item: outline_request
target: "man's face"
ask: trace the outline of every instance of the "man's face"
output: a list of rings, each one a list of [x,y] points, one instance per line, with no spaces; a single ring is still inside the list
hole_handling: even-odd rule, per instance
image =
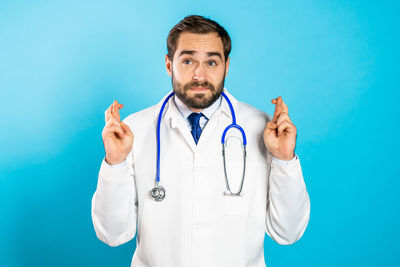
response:
[[[229,65],[229,57],[225,64],[222,40],[216,33],[201,34],[197,34],[186,32],[182,32],[178,39],[177,46],[172,63],[166,55],[166,65],[168,74],[172,77],[172,84],[175,93],[182,102],[193,110],[196,111],[209,107],[220,95],[224,86],[224,80],[227,74]]]

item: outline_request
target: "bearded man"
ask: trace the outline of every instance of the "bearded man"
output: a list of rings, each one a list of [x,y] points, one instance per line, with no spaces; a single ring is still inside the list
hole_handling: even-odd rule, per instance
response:
[[[231,40],[226,30],[214,21],[200,16],[188,16],[172,28],[167,39],[168,53],[165,57],[166,70],[172,79],[173,91],[167,94],[158,104],[130,115],[121,121],[119,111],[123,106],[115,100],[105,112],[106,124],[102,133],[105,155],[100,168],[97,189],[92,199],[92,218],[95,231],[99,239],[111,246],[117,246],[131,240],[137,235],[137,246],[132,259],[132,266],[138,267],[239,266],[265,266],[263,245],[266,234],[280,244],[291,244],[300,239],[309,222],[310,202],[304,181],[299,159],[295,152],[297,130],[288,114],[288,108],[280,96],[270,101],[276,106],[273,117],[247,104],[237,101],[223,85],[228,72],[230,59]],[[223,142],[224,152],[220,151]]]

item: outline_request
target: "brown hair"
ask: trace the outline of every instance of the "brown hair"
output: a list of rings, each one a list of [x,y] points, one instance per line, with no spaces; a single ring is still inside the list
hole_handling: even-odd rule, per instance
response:
[[[225,29],[216,22],[212,20],[196,15],[192,15],[186,17],[178,23],[171,29],[167,38],[168,57],[172,61],[177,45],[177,41],[181,32],[187,32],[201,34],[206,34],[211,32],[215,32],[221,37],[223,45],[225,60],[226,61],[230,53],[231,49],[231,40],[229,35]]]

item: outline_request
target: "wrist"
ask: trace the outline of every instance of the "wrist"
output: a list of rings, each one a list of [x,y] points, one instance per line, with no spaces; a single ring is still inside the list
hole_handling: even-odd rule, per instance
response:
[[[108,157],[106,155],[105,159],[106,163],[108,163],[110,165],[115,165],[123,163],[126,159],[114,160],[116,159],[112,160]]]
[[[295,155],[294,151],[292,154],[288,155],[284,155],[277,153],[276,155],[271,153],[275,158],[283,161],[288,161],[292,160],[295,156]]]

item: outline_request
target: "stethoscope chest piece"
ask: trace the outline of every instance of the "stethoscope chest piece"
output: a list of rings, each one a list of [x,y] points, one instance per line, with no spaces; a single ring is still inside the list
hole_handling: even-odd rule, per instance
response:
[[[154,199],[156,201],[162,201],[164,199],[165,195],[165,189],[161,186],[157,186],[153,188],[150,192],[150,197]]]

